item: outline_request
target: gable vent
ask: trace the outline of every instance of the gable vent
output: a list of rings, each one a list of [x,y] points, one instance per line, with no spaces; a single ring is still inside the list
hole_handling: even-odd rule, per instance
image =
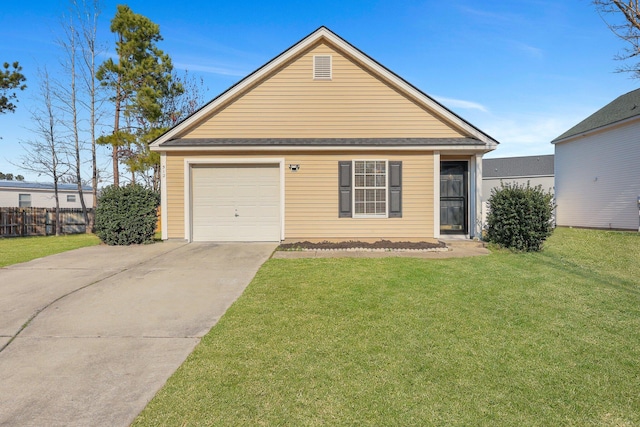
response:
[[[313,57],[314,61],[314,79],[319,80],[331,80],[332,76],[332,57],[329,55],[316,55]]]

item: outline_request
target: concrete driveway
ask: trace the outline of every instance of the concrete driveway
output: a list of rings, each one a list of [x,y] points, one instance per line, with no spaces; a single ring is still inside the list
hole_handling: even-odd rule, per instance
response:
[[[167,242],[146,246],[119,247],[99,246],[76,250],[5,268],[0,271],[0,426],[127,426],[189,355],[199,341],[241,294],[258,269],[276,247],[275,243],[221,244]]]

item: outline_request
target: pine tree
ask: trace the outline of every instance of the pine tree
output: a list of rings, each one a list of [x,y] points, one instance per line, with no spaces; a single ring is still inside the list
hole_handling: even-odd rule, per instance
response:
[[[23,82],[27,80],[21,72],[22,68],[17,61],[11,64],[5,62],[3,65],[4,70],[0,70],[0,114],[8,112],[14,112],[16,107],[12,100],[17,99],[17,94],[11,91],[16,89],[23,90],[27,87]],[[9,70],[11,66],[14,70]]]
[[[111,23],[111,30],[117,37],[116,46],[117,62],[110,58],[99,67],[97,77],[103,86],[111,92],[111,100],[114,106],[114,124],[112,134],[98,139],[99,143],[112,146],[113,177],[115,186],[119,186],[119,163],[122,157],[128,164],[137,151],[135,142],[145,144],[144,134],[149,131],[162,115],[162,101],[175,85],[171,84],[173,67],[169,56],[156,46],[162,39],[158,26],[146,17],[135,13],[127,5],[118,5],[116,14]],[[135,170],[130,168],[133,174]]]

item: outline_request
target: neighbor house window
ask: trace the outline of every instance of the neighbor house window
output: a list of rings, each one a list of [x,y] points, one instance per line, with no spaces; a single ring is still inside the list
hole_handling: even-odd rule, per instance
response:
[[[29,194],[19,194],[19,207],[31,207],[31,195]]]
[[[402,218],[402,161],[373,160],[338,161],[339,218],[366,218],[371,217],[386,218]]]
[[[366,161],[354,161],[354,212],[356,216],[386,216],[387,212],[386,210],[387,174],[387,161]]]
[[[75,203],[76,201],[76,196],[74,195],[67,195],[67,202],[71,203]]]

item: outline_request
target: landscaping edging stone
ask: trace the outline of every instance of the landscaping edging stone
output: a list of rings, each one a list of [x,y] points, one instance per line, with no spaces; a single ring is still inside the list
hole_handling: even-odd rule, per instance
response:
[[[281,244],[275,251],[360,251],[383,252],[410,251],[415,252],[429,251],[432,252],[449,250],[445,243],[439,241],[438,243],[424,242],[394,242],[387,240],[381,240],[376,242],[371,243],[356,241],[334,242],[326,241],[314,243],[308,241],[285,244]]]

